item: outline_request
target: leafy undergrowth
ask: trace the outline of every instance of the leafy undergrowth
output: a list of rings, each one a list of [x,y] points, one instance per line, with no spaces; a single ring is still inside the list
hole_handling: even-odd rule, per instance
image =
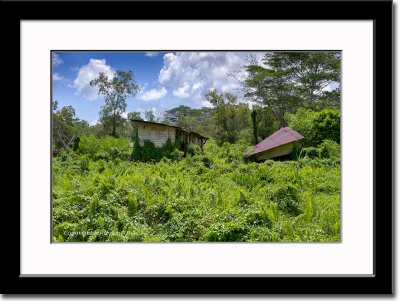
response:
[[[53,159],[53,240],[57,242],[101,241],[112,242],[317,242],[340,242],[340,159],[304,157],[296,161],[245,163],[242,155],[249,147],[243,144],[224,144],[220,147],[211,141],[206,142],[203,153],[196,152],[185,157],[177,156],[157,162],[131,162],[126,159],[129,155],[129,146],[127,140],[119,145],[110,143],[109,149],[98,147],[100,153],[89,152],[83,147],[76,152],[66,152]]]

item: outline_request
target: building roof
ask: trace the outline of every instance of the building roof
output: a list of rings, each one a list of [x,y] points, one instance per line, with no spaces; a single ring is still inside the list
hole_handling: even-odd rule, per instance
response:
[[[280,129],[259,143],[253,147],[253,150],[248,153],[245,154],[246,157],[272,149],[282,145],[290,143],[304,138],[302,135],[288,127],[285,127]]]
[[[159,125],[164,126],[171,127],[179,129],[188,133],[197,135],[205,139],[207,139],[209,138],[197,132],[191,131],[178,126],[170,125],[162,123],[153,122],[141,120],[135,119],[129,119],[130,121],[135,122],[150,124]]]

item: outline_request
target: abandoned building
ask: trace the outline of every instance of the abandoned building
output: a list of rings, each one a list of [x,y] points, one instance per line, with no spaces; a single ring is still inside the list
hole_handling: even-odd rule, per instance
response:
[[[208,138],[196,132],[187,130],[180,127],[159,123],[140,120],[130,120],[136,126],[138,139],[139,139],[139,144],[143,146],[145,140],[151,141],[156,147],[161,147],[170,139],[172,144],[175,144],[177,139],[179,139],[179,150],[186,152],[189,144],[193,143],[203,147]]]
[[[281,158],[290,155],[292,152],[296,141],[304,138],[302,135],[288,127],[285,127],[280,129],[256,145],[255,145],[251,151],[245,154],[245,157],[249,158],[252,157],[257,161],[261,161],[270,159],[275,158]]]

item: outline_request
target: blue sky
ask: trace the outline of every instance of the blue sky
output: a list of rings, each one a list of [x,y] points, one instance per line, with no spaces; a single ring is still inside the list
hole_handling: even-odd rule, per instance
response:
[[[91,124],[96,124],[100,108],[104,102],[104,98],[98,94],[97,88],[89,86],[90,80],[94,79],[100,71],[110,76],[115,70],[133,71],[136,80],[141,88],[141,92],[134,96],[127,99],[127,112],[138,111],[143,115],[146,110],[151,109],[157,114],[161,114],[166,110],[183,104],[192,107],[210,106],[204,96],[207,91],[214,88],[224,92],[228,91],[240,96],[239,86],[233,79],[227,76],[228,73],[242,71],[249,53],[245,52],[75,52],[54,51],[52,57],[53,87],[53,99],[58,101],[59,107],[71,105],[75,108],[76,117],[87,120]],[[255,54],[261,59],[263,53]]]

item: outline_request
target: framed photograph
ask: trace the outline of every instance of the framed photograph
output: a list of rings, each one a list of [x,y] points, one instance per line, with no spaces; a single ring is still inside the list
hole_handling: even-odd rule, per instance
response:
[[[5,84],[20,91],[20,200],[3,202],[8,217],[2,221],[5,232],[9,264],[3,274],[3,293],[56,294],[393,294],[392,79],[392,1],[352,1],[162,2],[100,2],[2,2],[2,25],[13,32],[4,53],[13,65]],[[220,279],[228,281],[229,285],[221,285]]]

